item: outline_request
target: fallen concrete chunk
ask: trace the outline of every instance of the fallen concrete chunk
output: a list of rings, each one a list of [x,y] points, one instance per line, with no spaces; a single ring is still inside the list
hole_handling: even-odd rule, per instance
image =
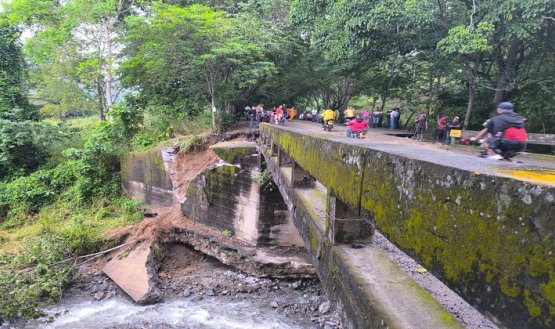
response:
[[[151,242],[144,242],[140,244],[120,252],[115,256],[104,266],[103,271],[110,278],[121,288],[136,302],[142,304],[148,304],[160,301],[161,296],[156,284],[156,271],[159,266],[159,262],[154,259]]]

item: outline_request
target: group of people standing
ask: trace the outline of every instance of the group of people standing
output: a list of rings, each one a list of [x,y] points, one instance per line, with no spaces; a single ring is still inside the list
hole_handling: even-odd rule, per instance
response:
[[[264,110],[264,104],[258,104],[251,106],[253,107],[247,105],[245,108],[245,113],[248,119],[249,123],[249,128],[258,128],[260,123],[261,122],[265,122],[279,124],[284,124],[286,120],[293,121],[297,114],[295,107],[288,108],[285,103],[275,107],[274,107],[269,110]]]
[[[451,120],[449,120],[448,115],[442,114],[437,117],[436,138],[434,142],[444,143],[448,146],[451,142],[451,130],[460,130],[462,126],[461,125],[460,119],[457,115]]]
[[[375,108],[371,112],[368,108],[364,108],[360,114],[361,114],[362,119],[368,122],[368,126],[374,128],[379,128],[384,127],[383,122],[384,117],[386,119],[385,127],[392,129],[399,129],[400,109],[396,107],[385,112],[379,108]],[[352,120],[357,116],[357,111],[355,107],[348,107],[344,113],[346,123]]]

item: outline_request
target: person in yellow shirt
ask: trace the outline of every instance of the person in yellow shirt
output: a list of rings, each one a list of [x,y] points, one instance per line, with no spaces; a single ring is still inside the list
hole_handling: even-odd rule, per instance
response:
[[[348,107],[344,112],[345,118],[345,122],[348,122],[355,118],[356,114],[356,109],[353,107]]]
[[[331,109],[326,109],[322,114],[322,124],[325,130],[326,130],[328,127],[330,132],[333,125],[335,116],[335,112]]]
[[[326,109],[322,114],[322,122],[324,125],[327,121],[331,120],[334,120],[335,116],[335,112],[331,109]]]
[[[296,107],[291,107],[289,110],[289,121],[291,122],[293,121],[295,116],[296,116],[297,112],[295,108]]]

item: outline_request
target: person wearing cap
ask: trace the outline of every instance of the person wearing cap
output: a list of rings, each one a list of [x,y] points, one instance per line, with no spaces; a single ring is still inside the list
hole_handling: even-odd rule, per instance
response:
[[[451,141],[450,133],[451,129],[461,129],[461,126],[458,115],[457,117],[456,115],[447,125],[446,135],[446,139],[445,141],[446,145],[449,145]]]
[[[489,157],[491,159],[504,159],[508,160],[519,152],[521,152],[526,148],[527,140],[527,135],[525,126],[525,118],[514,112],[514,105],[509,102],[502,102],[497,105],[496,112],[497,115],[490,119],[487,125],[488,136],[493,136],[487,139],[488,148],[497,154]]]

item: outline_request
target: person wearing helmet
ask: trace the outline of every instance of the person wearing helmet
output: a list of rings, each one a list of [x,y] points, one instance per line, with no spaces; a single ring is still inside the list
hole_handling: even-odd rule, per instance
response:
[[[345,123],[349,127],[346,132],[346,136],[349,137],[355,137],[357,132],[365,132],[367,129],[368,125],[367,121],[363,119],[362,114],[356,114],[356,118],[352,120]]]
[[[525,125],[525,119],[514,111],[514,105],[509,102],[502,102],[497,105],[496,112],[497,115],[491,118],[487,124],[487,129],[488,135],[493,137],[488,138],[487,143],[488,148],[497,154],[489,157],[491,159],[504,159],[508,160],[513,157],[519,152],[521,152],[526,148],[527,140],[527,135]]]

